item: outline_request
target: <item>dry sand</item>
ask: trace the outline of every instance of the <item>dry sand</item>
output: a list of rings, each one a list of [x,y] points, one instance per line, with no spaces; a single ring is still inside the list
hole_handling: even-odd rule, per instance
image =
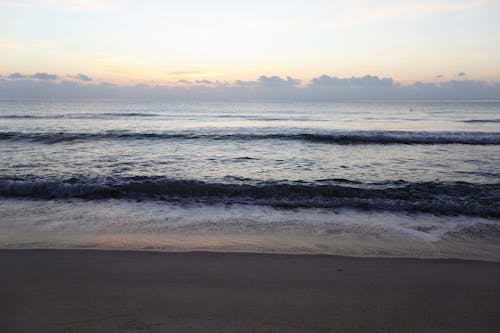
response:
[[[212,253],[175,253],[81,250],[0,250],[0,332],[303,332],[498,332],[500,328],[500,263],[448,260],[380,259],[314,256]]]

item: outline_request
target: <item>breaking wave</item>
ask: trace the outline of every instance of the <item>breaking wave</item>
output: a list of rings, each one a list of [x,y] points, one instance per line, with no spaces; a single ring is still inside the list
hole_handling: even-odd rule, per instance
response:
[[[453,215],[458,214],[500,218],[500,184],[444,183],[431,182],[411,183],[402,181],[383,183],[359,183],[340,179],[318,183],[270,182],[253,183],[250,181],[237,183],[207,182],[195,180],[172,179],[164,177],[139,177],[92,179],[83,177],[74,177],[69,179],[38,179],[0,178],[0,196],[9,197],[20,197],[44,199],[58,199],[79,198],[91,200],[109,199],[160,200],[184,203],[232,204],[237,203],[274,206],[285,208],[351,208],[367,210],[380,210],[435,213],[441,215]]]
[[[37,142],[49,144],[78,141],[113,140],[226,140],[242,141],[263,140],[295,140],[315,143],[347,145],[364,144],[418,144],[422,145],[443,144],[488,145],[500,145],[500,132],[414,132],[392,131],[363,131],[320,133],[267,133],[263,134],[247,133],[212,133],[160,132],[140,133],[120,131],[107,131],[109,132],[85,133],[57,132],[39,132],[35,133],[15,132],[0,132],[0,140]]]
[[[462,122],[467,123],[500,123],[500,119],[473,119],[469,120],[465,120]]]

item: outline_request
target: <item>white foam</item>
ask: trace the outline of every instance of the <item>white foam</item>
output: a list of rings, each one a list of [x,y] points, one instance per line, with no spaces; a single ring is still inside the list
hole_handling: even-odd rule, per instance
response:
[[[371,256],[448,257],[500,260],[500,221],[467,217],[440,217],[428,214],[373,213],[346,210],[335,213],[331,210],[313,209],[280,210],[269,207],[242,205],[191,205],[185,206],[156,202],[139,202],[120,200],[111,200],[95,202],[78,200],[72,201],[39,201],[10,199],[0,201],[0,247],[17,248],[32,247],[79,248],[91,247],[129,249],[237,251],[300,253],[318,253]],[[471,228],[489,228],[488,238],[480,233],[471,235],[466,233]]]

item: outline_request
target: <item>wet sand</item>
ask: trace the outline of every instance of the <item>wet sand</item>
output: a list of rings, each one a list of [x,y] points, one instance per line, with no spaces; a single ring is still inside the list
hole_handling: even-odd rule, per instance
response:
[[[446,260],[350,258],[346,257],[219,253],[173,253],[85,250],[0,250],[0,332],[310,332],[498,332],[500,325],[500,263]]]

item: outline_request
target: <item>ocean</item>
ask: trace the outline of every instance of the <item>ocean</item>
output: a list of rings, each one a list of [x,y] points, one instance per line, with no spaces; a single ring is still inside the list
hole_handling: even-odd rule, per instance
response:
[[[362,101],[358,102],[234,101],[60,100],[5,100],[0,100],[0,248],[90,248],[183,251],[228,251],[440,258],[459,258],[500,261],[500,101]]]

